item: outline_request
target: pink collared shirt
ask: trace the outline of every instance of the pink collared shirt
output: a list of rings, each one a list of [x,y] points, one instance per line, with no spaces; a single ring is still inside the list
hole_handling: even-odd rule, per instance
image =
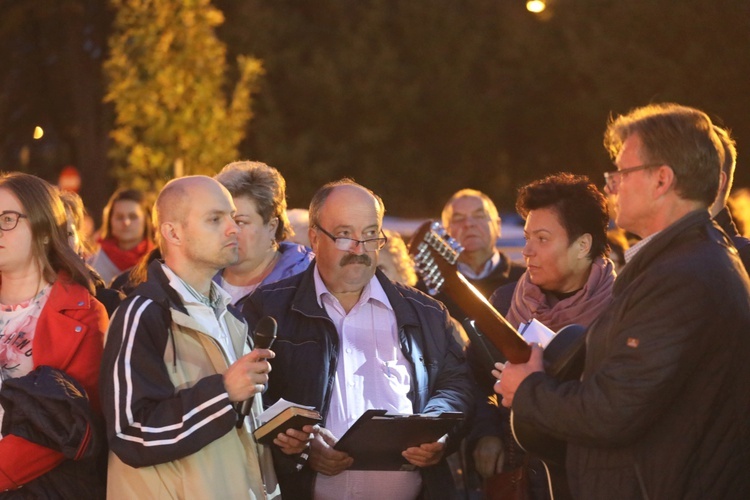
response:
[[[339,336],[339,354],[330,406],[325,425],[338,439],[367,409],[386,409],[392,413],[413,414],[412,404],[407,395],[411,387],[412,371],[410,364],[399,348],[397,326],[395,314],[385,293],[377,278],[373,277],[363,290],[359,300],[347,314],[337,299],[326,288],[316,266],[314,273],[317,301],[323,306],[334,323]],[[366,498],[414,499],[421,489],[421,477],[419,472],[363,471],[346,471],[335,476],[316,475],[314,494],[315,499]]]

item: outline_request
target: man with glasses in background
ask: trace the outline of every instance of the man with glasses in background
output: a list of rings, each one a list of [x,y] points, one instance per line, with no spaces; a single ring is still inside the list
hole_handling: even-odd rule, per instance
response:
[[[403,455],[418,471],[351,471],[352,457],[332,448],[352,424],[368,409],[385,409],[400,414],[468,411],[472,389],[462,351],[454,339],[454,328],[445,308],[438,302],[408,287],[390,281],[377,268],[379,251],[387,241],[382,232],[384,208],[382,199],[364,187],[346,179],[324,185],[311,200],[309,238],[317,258],[305,273],[257,289],[242,309],[251,327],[266,315],[278,320],[278,336],[273,348],[276,353],[264,401],[268,406],[281,398],[298,404],[314,406],[324,416],[322,429],[303,429],[316,434],[308,453],[302,454],[294,461],[275,451],[274,456],[283,496],[290,498],[415,498],[426,490],[428,497],[441,497],[454,486],[445,461],[447,443],[439,441],[404,450]],[[276,437],[281,444],[304,439],[307,433],[291,430]]]
[[[626,266],[615,282],[611,303],[587,330],[585,367],[581,379],[560,382],[544,374],[541,349],[534,347],[529,363],[496,365],[496,387],[504,406],[514,409],[514,425],[520,421],[567,442],[567,476],[574,498],[750,498],[750,384],[750,281],[728,237],[713,224],[708,209],[716,199],[724,149],[709,117],[699,110],[673,104],[657,104],[639,108],[610,122],[604,140],[618,170],[606,174],[607,190],[615,197],[617,225],[643,238],[626,252]]]

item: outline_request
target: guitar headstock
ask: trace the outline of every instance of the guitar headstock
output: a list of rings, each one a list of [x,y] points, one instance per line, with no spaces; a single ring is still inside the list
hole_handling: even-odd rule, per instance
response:
[[[446,278],[450,278],[451,273],[455,273],[457,259],[463,248],[456,240],[451,237],[440,223],[435,221],[427,221],[418,228],[411,240],[409,246],[409,252],[415,264],[415,268],[427,287],[429,295],[436,295],[445,282]]]
[[[474,320],[491,343],[512,363],[522,363],[528,361],[531,351],[529,346],[523,338],[515,329],[457,269],[456,262],[460,253],[463,249],[445,230],[440,223],[428,221],[416,231],[409,244],[409,252],[415,262],[415,267],[427,286],[429,294],[434,295],[444,286],[446,295],[450,298],[462,309],[466,316]]]

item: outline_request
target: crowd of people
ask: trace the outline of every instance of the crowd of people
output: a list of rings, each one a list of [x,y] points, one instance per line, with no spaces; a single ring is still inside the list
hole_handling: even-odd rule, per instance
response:
[[[211,176],[187,176],[171,180],[157,194],[121,188],[108,200],[97,236],[87,235],[82,198],[26,173],[0,173],[0,498],[289,498],[293,499],[572,498],[579,499],[750,498],[750,388],[750,365],[744,359],[750,352],[750,241],[739,233],[729,208],[737,151],[732,135],[699,110],[675,104],[651,104],[610,120],[604,141],[614,163],[601,188],[585,176],[565,171],[519,186],[515,209],[525,221],[523,262],[514,262],[496,246],[502,223],[491,197],[476,189],[460,188],[446,202],[439,222],[462,249],[451,269],[460,278],[434,290],[434,276],[412,262],[407,240],[383,227],[384,199],[351,179],[334,180],[317,189],[307,210],[287,210],[286,181],[277,169],[261,162],[233,161]],[[361,470],[351,455],[336,448],[337,441],[370,408],[401,414],[462,413],[463,423],[435,441],[402,448],[403,470]],[[264,446],[252,437],[264,409],[282,400],[317,409],[321,423],[285,430]],[[580,365],[571,377],[555,376],[561,333],[546,351],[534,342],[518,341],[536,323],[554,332],[579,324],[570,357]],[[257,346],[253,334],[274,318],[274,344]],[[497,319],[499,332],[478,319],[470,301]]]

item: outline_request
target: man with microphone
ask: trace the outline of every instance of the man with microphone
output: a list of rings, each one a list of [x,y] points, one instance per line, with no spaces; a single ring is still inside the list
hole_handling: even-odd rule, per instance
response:
[[[139,285],[113,316],[106,343],[101,374],[101,392],[109,445],[108,498],[272,498],[280,495],[270,453],[251,438],[256,416],[262,409],[261,399],[252,397],[264,390],[274,353],[268,349],[248,350],[246,323],[230,304],[232,298],[211,280],[217,271],[237,261],[237,226],[233,219],[235,208],[230,195],[222,185],[209,177],[193,176],[173,180],[164,187],[155,203],[154,220],[163,261],[156,260],[149,265],[147,281]],[[281,446],[283,453],[300,453],[305,442],[295,441],[296,446]],[[244,401],[250,400],[249,419],[237,414]]]

